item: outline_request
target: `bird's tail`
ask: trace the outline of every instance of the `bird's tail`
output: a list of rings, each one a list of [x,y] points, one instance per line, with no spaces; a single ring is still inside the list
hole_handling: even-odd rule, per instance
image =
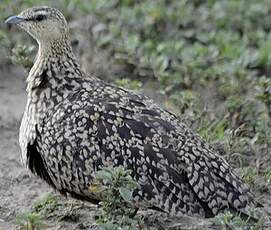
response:
[[[242,219],[248,221],[257,222],[262,218],[259,215],[257,210],[262,209],[263,205],[258,202],[253,194],[245,183],[238,177],[230,166],[221,158],[214,155],[213,159],[208,159],[195,162],[188,167],[188,179],[191,186],[201,202],[212,211],[205,217],[211,217],[212,215],[216,215],[220,212],[227,209],[241,217]]]

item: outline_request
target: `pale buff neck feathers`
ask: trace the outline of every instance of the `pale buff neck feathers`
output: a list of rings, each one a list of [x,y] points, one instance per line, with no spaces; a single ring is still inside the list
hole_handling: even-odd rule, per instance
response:
[[[47,71],[47,75],[52,75],[52,71],[55,73],[60,73],[63,66],[67,70],[71,70],[75,73],[72,77],[82,77],[86,75],[81,71],[80,66],[77,61],[72,51],[72,48],[70,44],[70,39],[68,35],[64,34],[62,38],[52,41],[48,42],[41,42],[37,41],[39,46],[38,52],[33,66],[30,71],[27,80],[26,79],[27,85],[27,92],[30,93],[32,88],[37,88],[43,80],[42,77],[44,71]],[[59,76],[58,74],[55,74],[55,78]]]

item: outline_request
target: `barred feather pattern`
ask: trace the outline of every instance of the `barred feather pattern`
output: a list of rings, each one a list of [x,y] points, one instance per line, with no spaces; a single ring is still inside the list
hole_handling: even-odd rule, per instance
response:
[[[132,176],[139,185],[133,193],[134,205],[138,207],[146,207],[155,208],[173,215],[185,215],[209,217],[224,209],[228,208],[240,211],[246,210],[253,202],[253,197],[248,188],[239,178],[225,160],[219,156],[213,148],[184,124],[176,116],[157,105],[150,99],[110,84],[91,76],[86,77],[76,61],[69,45],[68,38],[64,36],[59,41],[55,41],[48,47],[41,47],[35,64],[30,72],[27,83],[28,101],[20,129],[20,141],[23,162],[31,171],[45,180],[52,186],[63,193],[69,193],[81,199],[98,202],[100,198],[97,194],[92,194],[89,188],[95,177],[95,173],[104,166],[123,166],[132,171]]]

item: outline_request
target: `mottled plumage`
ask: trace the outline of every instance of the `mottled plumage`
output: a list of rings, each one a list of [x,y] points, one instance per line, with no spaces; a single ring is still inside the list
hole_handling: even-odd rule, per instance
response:
[[[142,206],[159,209],[173,215],[197,215],[207,217],[215,215],[221,210],[228,208],[239,211],[245,211],[252,203],[252,196],[246,186],[235,174],[232,169],[216,152],[212,147],[191,130],[171,113],[163,109],[145,97],[107,83],[92,76],[87,77],[81,70],[70,48],[67,24],[64,17],[58,10],[46,7],[36,7],[28,9],[17,16],[18,22],[8,19],[7,23],[16,23],[34,37],[39,42],[39,51],[34,65],[29,74],[27,81],[28,100],[20,130],[20,144],[22,152],[22,161],[31,171],[47,181],[52,186],[63,193],[69,193],[76,197],[94,202],[99,202],[98,194],[91,194],[89,187],[95,176],[95,172],[103,166],[117,166],[122,165],[126,168],[132,170],[132,175],[139,185],[133,194],[135,206]]]

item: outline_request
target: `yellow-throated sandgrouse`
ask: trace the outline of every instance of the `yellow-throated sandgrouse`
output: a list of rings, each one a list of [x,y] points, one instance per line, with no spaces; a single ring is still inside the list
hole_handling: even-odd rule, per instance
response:
[[[89,191],[89,187],[95,176],[97,170],[106,166],[122,166],[132,171],[132,175],[139,185],[133,193],[134,204],[138,207],[143,206],[159,209],[172,215],[197,215],[207,217],[215,215],[220,211],[227,208],[243,212],[253,203],[253,198],[245,184],[235,175],[232,168],[220,157],[216,153],[214,149],[172,114],[156,105],[152,100],[103,81],[91,76],[87,77],[82,71],[71,49],[67,23],[62,13],[56,9],[48,7],[34,7],[24,11],[17,16],[9,17],[5,23],[16,24],[30,34],[39,43],[39,50],[34,64],[27,79],[27,91],[28,99],[21,125],[19,140],[22,153],[22,161],[32,172],[45,180],[56,189],[63,193],[69,193],[75,197],[97,203],[100,199]]]

